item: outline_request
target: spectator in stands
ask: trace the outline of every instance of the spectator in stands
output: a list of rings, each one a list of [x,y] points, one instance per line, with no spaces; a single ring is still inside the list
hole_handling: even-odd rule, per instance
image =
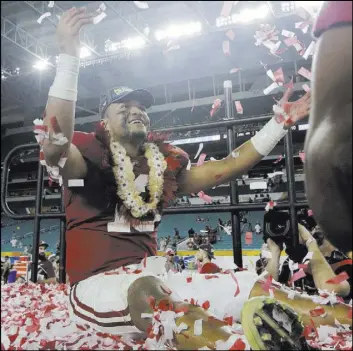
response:
[[[174,237],[176,240],[180,240],[181,239],[178,228],[174,228]]]
[[[9,275],[11,268],[11,263],[9,257],[10,256],[5,256],[4,262],[2,266],[3,267],[2,278],[5,284],[7,284]]]
[[[196,258],[199,264],[199,273],[219,273],[221,270],[217,265],[211,262],[215,257],[214,256],[214,250],[211,244],[204,244],[202,245],[201,245],[197,254],[196,253]]]
[[[262,230],[261,226],[259,222],[256,222],[255,229],[255,233],[258,235],[260,235],[262,231]]]
[[[170,270],[175,273],[180,272],[181,272],[181,268],[179,264],[180,263],[175,262],[174,257],[175,259],[175,252],[173,249],[169,248],[165,251],[166,263],[165,267],[167,272],[171,271]]]
[[[312,234],[303,226],[299,224],[300,246],[295,250],[304,250],[300,255],[299,261],[309,252],[313,252],[313,256],[310,260],[305,262],[309,265],[304,270],[306,276],[294,282],[296,287],[304,289],[309,295],[318,294],[318,289],[334,292],[348,301],[352,298],[352,260],[339,251],[328,241],[322,230],[316,227]],[[283,284],[288,284],[291,278],[291,272],[290,267],[293,263],[289,258],[284,262],[280,271],[279,266],[280,255],[282,250],[273,240],[268,239],[267,244],[268,250],[271,254],[267,260],[263,258],[256,263],[258,274],[262,272],[261,265],[276,280]],[[327,281],[343,271],[347,273],[349,277],[348,281],[345,281],[338,284],[329,284]]]
[[[26,255],[28,254],[28,247],[26,244],[23,249],[23,254]]]
[[[164,251],[166,248],[166,238],[160,238],[160,244],[159,242],[160,247],[160,251]]]
[[[190,228],[188,231],[189,238],[193,238],[195,234],[195,232],[193,228]]]
[[[39,252],[38,273],[38,282],[41,283],[56,283],[56,277],[54,267],[52,262],[47,259],[46,254],[46,249],[47,249],[49,245],[43,241],[41,241],[39,247]],[[30,262],[30,267],[34,263]]]

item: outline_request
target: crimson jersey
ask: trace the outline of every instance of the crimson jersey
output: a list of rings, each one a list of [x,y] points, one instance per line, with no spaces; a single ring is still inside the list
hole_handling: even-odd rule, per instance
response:
[[[79,149],[87,164],[87,174],[84,179],[84,187],[65,187],[64,199],[65,203],[67,229],[66,234],[67,251],[66,260],[67,271],[72,285],[95,274],[123,266],[140,263],[145,256],[152,256],[157,254],[157,236],[156,231],[159,223],[155,223],[154,231],[142,232],[135,228],[138,221],[131,219],[131,233],[108,232],[107,224],[114,221],[116,209],[121,208],[122,202],[116,195],[116,184],[112,169],[112,161],[106,143],[100,133],[90,133],[74,132],[72,143]],[[174,197],[180,183],[186,172],[186,167],[189,161],[188,155],[180,149],[169,144],[163,143],[157,143],[167,162],[167,168],[164,174],[164,188],[161,202],[158,209],[161,210]],[[149,171],[146,157],[140,156],[134,166],[134,172],[136,179],[143,174],[148,175]],[[146,202],[149,196],[147,189],[140,194]],[[141,222],[152,220],[154,219],[145,217]]]
[[[313,33],[315,37],[319,37],[322,33],[331,28],[352,24],[352,1],[326,1],[323,5],[314,24]]]

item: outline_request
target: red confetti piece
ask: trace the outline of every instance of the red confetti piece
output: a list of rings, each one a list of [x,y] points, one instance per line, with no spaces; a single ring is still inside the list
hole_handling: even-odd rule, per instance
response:
[[[324,315],[326,312],[324,308],[322,307],[316,307],[316,308],[310,311],[311,318],[312,317],[318,317]]]
[[[203,277],[207,280],[220,278],[218,276],[214,275],[205,275],[205,277]]]
[[[300,279],[305,277],[306,275],[306,273],[302,270],[304,269],[300,269],[298,272],[294,273],[292,277],[289,282],[290,285],[296,281]]]
[[[147,257],[147,253],[146,252],[143,260],[143,267],[146,268]]]
[[[233,30],[229,30],[225,33],[228,38],[233,41],[235,37],[235,34]]]
[[[246,232],[245,237],[245,243],[248,245],[252,244],[253,240],[252,232]]]
[[[267,277],[265,281],[261,281],[260,284],[263,290],[268,293],[272,285],[272,279],[273,279],[271,275],[267,276]]]
[[[222,47],[223,52],[226,56],[230,56],[230,44],[228,40],[225,40],[224,42],[223,40]]]
[[[239,71],[240,70],[242,69],[240,68],[234,68],[232,69],[231,69],[229,73],[232,74],[233,74]]]
[[[168,168],[169,170],[174,171],[178,169],[181,165],[180,160],[179,160],[172,156],[168,156],[165,160],[167,162]]]
[[[211,262],[205,264],[200,268],[199,273],[202,274],[212,274],[219,273],[221,270],[217,265]]]
[[[56,117],[57,116],[53,116],[51,117],[50,118],[50,124],[52,129],[55,134],[62,133],[62,131],[58,123],[58,121]]]
[[[348,276],[347,272],[341,272],[341,273],[336,276],[336,277],[330,279],[325,283],[330,284],[339,284],[349,279],[349,274]]]
[[[230,13],[232,8],[233,4],[234,1],[224,1],[220,16],[225,17],[229,16]]]
[[[223,319],[226,324],[230,326],[234,325],[233,324],[233,316],[230,316],[226,317]]]
[[[212,118],[217,111],[218,111],[221,106],[222,102],[220,99],[216,99],[213,104],[210,112],[210,117]]]
[[[232,346],[231,346],[229,350],[245,350],[246,346],[246,345],[239,337],[239,340],[238,338]]]
[[[233,271],[231,271],[230,274],[232,278],[235,282],[237,286],[234,296],[235,298],[240,292],[240,290],[238,281]]]
[[[272,163],[275,164],[276,164],[280,162],[281,160],[282,162],[283,156],[281,155]]]
[[[201,190],[198,194],[197,193],[198,197],[205,201],[205,203],[212,203],[212,197],[211,197],[207,195],[202,191]]]
[[[207,156],[205,153],[202,153],[199,157],[198,161],[196,166],[198,167],[202,165],[204,162]]]
[[[241,101],[235,101],[235,105],[237,113],[239,114],[243,114],[243,108],[240,102]]]
[[[305,161],[305,152],[299,152],[299,156],[302,162],[304,163]]]
[[[208,300],[206,301],[202,304],[202,308],[206,310],[208,310],[210,306],[210,302]]]
[[[186,279],[187,283],[191,283],[192,281],[192,277],[187,277]]]
[[[309,80],[311,80],[311,71],[308,70],[303,67],[301,67],[298,72],[298,74],[303,76],[305,78]]]

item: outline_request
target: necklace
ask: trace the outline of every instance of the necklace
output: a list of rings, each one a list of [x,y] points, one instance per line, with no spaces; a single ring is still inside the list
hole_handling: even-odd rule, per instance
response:
[[[139,218],[151,211],[155,211],[163,193],[164,176],[164,172],[167,166],[164,156],[159,150],[158,146],[152,143],[145,143],[145,155],[149,168],[149,175],[148,188],[150,196],[149,202],[144,202],[136,188],[135,182],[135,176],[133,170],[133,165],[130,158],[126,153],[125,149],[119,142],[111,142],[111,149],[114,164],[113,169],[114,176],[117,184],[117,194],[123,201],[126,208],[129,209],[133,217]]]

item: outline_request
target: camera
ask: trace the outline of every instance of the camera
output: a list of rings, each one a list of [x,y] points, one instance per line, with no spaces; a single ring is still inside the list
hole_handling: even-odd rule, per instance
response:
[[[300,263],[307,253],[307,249],[305,245],[300,244],[294,248],[292,244],[292,232],[290,222],[290,216],[288,212],[284,211],[280,211],[276,209],[273,209],[265,213],[264,218],[264,226],[263,224],[264,232],[264,242],[266,243],[267,239],[270,238],[282,249],[284,243],[286,247],[286,252],[290,259],[296,262]],[[298,214],[298,223],[302,224],[305,228],[311,231],[316,227],[316,223],[313,217],[308,215],[308,209],[301,209]]]

